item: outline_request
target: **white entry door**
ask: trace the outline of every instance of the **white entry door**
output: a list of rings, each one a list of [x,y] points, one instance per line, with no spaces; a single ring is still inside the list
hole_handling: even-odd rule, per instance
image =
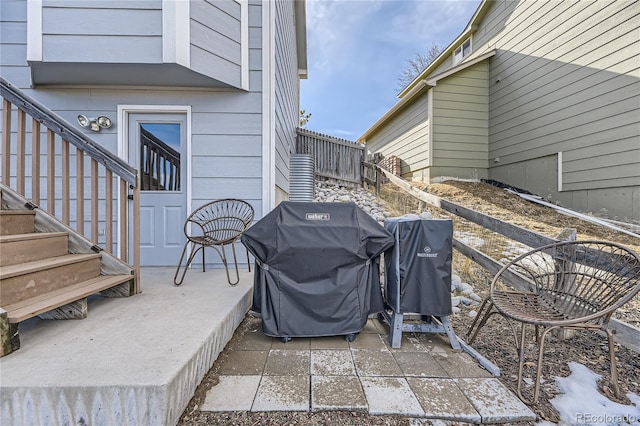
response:
[[[140,260],[142,266],[177,266],[185,240],[183,228],[187,213],[185,158],[186,146],[186,114],[160,114],[142,113],[129,115],[128,129],[129,163],[138,170],[141,182],[140,201]]]

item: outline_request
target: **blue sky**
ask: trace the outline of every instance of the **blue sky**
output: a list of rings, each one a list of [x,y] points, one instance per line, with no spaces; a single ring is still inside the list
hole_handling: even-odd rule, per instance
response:
[[[309,79],[301,81],[301,108],[312,114],[307,129],[351,140],[357,139],[399,100],[396,95],[397,80],[407,60],[413,58],[417,52],[425,53],[433,41],[445,48],[463,31],[479,4],[481,0],[306,0]]]

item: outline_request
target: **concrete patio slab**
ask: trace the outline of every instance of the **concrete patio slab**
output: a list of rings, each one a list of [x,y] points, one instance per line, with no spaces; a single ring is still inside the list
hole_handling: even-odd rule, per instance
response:
[[[356,371],[351,351],[347,350],[311,350],[311,375],[330,376],[356,376]]]
[[[310,340],[312,339],[306,338],[293,338],[292,340],[285,342],[282,341],[278,338],[273,338],[272,349],[293,350],[308,350],[310,347]]]
[[[475,423],[479,423],[483,420],[481,416],[464,394],[458,387],[454,380],[433,378],[407,378],[408,383],[415,394],[423,409],[427,418],[445,419]]]
[[[368,319],[365,325],[361,331],[360,330],[360,334],[365,334],[367,333],[372,334],[370,333],[376,334],[380,334],[380,330],[378,328],[375,323],[379,322],[378,321],[373,319]]]
[[[286,350],[272,349],[269,353],[264,370],[264,375],[271,376],[310,376],[310,354],[309,350]]]
[[[387,414],[399,414],[407,416],[424,416],[425,414],[419,402],[410,387],[406,379],[397,377],[362,377],[360,378],[369,407],[369,413],[374,415]]]
[[[207,392],[205,400],[200,409],[204,411],[250,411],[261,380],[261,375],[254,375],[250,376],[219,376],[219,382]]]
[[[256,330],[247,332],[241,338],[235,342],[230,343],[229,349],[243,351],[268,351],[271,349],[273,341],[271,337],[264,335],[260,327]]]
[[[386,351],[386,347],[380,335],[373,333],[360,333],[354,341],[349,343],[351,349],[365,350],[369,350]]]
[[[501,423],[515,421],[533,421],[536,417],[534,413],[518,398],[511,392],[496,378],[465,378],[457,380],[458,386],[480,414],[482,418],[482,423]]]
[[[266,361],[270,351],[235,351],[233,357],[229,357],[220,363],[218,372],[222,375],[259,375],[263,374]]]
[[[142,268],[141,273],[142,293],[128,298],[109,299],[98,296],[90,297],[87,318],[75,321],[65,320],[53,321],[34,318],[21,323],[19,327],[22,346],[19,350],[0,359],[0,425],[70,424],[112,425],[123,424],[175,425],[202,379],[232,336],[250,307],[253,274],[241,270],[239,285],[228,286],[224,270],[189,271],[183,285],[179,287],[173,285],[174,268]]]
[[[398,352],[392,354],[400,367],[403,373],[407,377],[422,377],[449,378],[448,374],[436,361],[433,356],[425,352]]]
[[[447,373],[451,378],[468,378],[472,377],[481,378],[486,377],[484,378],[493,377],[490,373],[479,365],[476,361],[467,354],[463,352],[452,352],[449,348],[448,350],[437,347],[431,351],[432,356],[437,362]]]
[[[388,350],[392,352],[425,352],[429,350],[415,337],[404,332],[401,338],[401,348],[392,348],[388,336],[385,337],[384,342]]]
[[[352,350],[354,361],[356,366],[357,374],[362,377],[375,376],[402,376],[402,371],[395,360],[395,357],[388,351],[354,350]]]
[[[349,343],[345,340],[343,336],[332,336],[330,337],[318,337],[310,340],[310,345],[311,349],[350,349]]]
[[[256,342],[262,349],[272,342],[255,399],[252,390],[237,395],[245,400],[240,406],[245,407],[252,403],[251,411],[291,410],[312,412],[334,410],[364,411],[376,415],[387,414],[405,416],[417,425],[433,420],[442,424],[470,424],[491,421],[510,422],[526,417],[519,412],[506,410],[493,412],[480,400],[484,395],[466,395],[459,385],[461,379],[453,378],[440,363],[451,368],[454,374],[470,373],[473,380],[479,380],[478,385],[482,390],[489,385],[481,381],[485,378],[475,378],[479,373],[475,368],[483,370],[469,354],[452,350],[447,339],[433,334],[426,340],[421,334],[407,333],[403,336],[411,347],[404,350],[380,349],[383,335],[375,332],[377,319],[368,321],[368,333],[361,333],[356,341],[366,335],[359,345],[371,349],[355,349],[341,336],[298,339],[304,342],[302,350],[281,342],[276,338],[259,339],[254,334],[260,320],[248,316],[245,325],[239,329],[220,362],[224,363],[250,348],[249,342]],[[216,394],[210,393],[207,400],[218,410],[226,403],[209,401]],[[486,394],[496,398],[505,398],[491,389]],[[507,391],[511,399],[516,397]],[[473,382],[465,385],[473,387]],[[227,403],[230,410],[234,406]]]
[[[311,411],[339,410],[360,411],[367,411],[368,407],[361,383],[358,377],[354,376],[319,376],[315,375],[311,377]]]
[[[310,403],[310,376],[263,376],[252,407],[252,411],[309,411]]]

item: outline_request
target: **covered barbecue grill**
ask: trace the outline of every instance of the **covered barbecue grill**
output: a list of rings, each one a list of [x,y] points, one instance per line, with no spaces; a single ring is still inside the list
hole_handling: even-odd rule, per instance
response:
[[[412,216],[386,219],[384,225],[394,236],[395,245],[385,253],[385,289],[384,293],[387,310],[379,316],[390,324],[390,343],[393,348],[401,347],[401,332],[446,332],[454,348],[459,350],[460,344],[451,327],[448,316],[452,314],[451,297],[451,274],[453,225],[451,220],[423,219]],[[409,322],[418,318],[420,322]]]
[[[384,306],[380,284],[378,256],[393,245],[393,236],[354,203],[283,202],[244,233],[241,240],[257,260],[254,284],[253,310],[261,313],[263,330],[266,335],[278,337],[285,341],[292,337],[306,337],[344,335],[350,340],[363,328],[370,314],[382,311]]]

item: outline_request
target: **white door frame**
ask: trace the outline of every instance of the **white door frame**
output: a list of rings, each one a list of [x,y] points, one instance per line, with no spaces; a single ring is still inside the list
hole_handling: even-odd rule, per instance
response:
[[[119,123],[117,133],[117,153],[118,157],[129,163],[129,146],[128,142],[129,128],[129,115],[132,114],[174,113],[179,114],[186,114],[186,160],[185,164],[186,170],[186,180],[185,184],[186,198],[186,210],[188,215],[191,210],[192,194],[191,182],[192,184],[191,167],[191,124],[192,120],[191,111],[191,106],[165,105],[117,105],[117,115]],[[118,217],[117,230],[119,236],[122,223],[119,210]],[[123,242],[118,241],[117,250],[117,255],[120,256]],[[122,196],[126,197],[128,194],[120,194],[120,187],[118,186],[117,192],[118,201]]]

